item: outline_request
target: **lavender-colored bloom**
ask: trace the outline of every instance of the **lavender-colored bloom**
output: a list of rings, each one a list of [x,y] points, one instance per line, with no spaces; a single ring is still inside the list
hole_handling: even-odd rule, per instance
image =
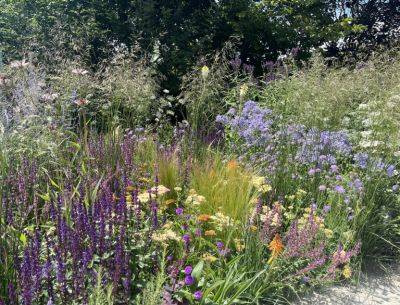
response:
[[[185,285],[190,286],[194,284],[194,278],[190,275],[186,275],[184,281]]]
[[[220,241],[216,242],[216,245],[219,250],[220,250],[224,247],[224,243]]]
[[[397,192],[399,189],[399,184],[396,184],[392,186],[392,190],[393,192]]]
[[[331,206],[329,205],[325,205],[323,208],[323,212],[326,214],[331,210]]]
[[[192,266],[188,265],[190,266],[187,266],[185,267],[184,272],[186,275],[190,275],[191,274],[193,269]]]
[[[396,169],[394,165],[389,165],[386,170],[388,177],[390,178],[394,176],[395,170]]]
[[[354,155],[354,159],[357,164],[360,168],[365,169],[367,166],[368,161],[369,157],[367,153],[357,153]]]
[[[201,291],[196,291],[194,294],[195,301],[196,299],[197,301],[201,300],[203,295]]]
[[[182,215],[183,213],[183,208],[179,207],[175,210],[175,211],[177,215]]]
[[[337,173],[338,171],[338,166],[334,164],[332,166],[331,164],[330,171],[333,173]]]
[[[334,189],[336,192],[341,194],[345,193],[345,191],[344,187],[340,185],[336,185],[334,188]]]
[[[316,171],[313,167],[312,169],[311,169],[308,171],[308,175],[312,176],[315,175]]]

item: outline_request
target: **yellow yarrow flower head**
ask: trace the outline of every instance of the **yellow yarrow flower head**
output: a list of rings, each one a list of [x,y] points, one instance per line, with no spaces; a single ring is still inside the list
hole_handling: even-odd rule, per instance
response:
[[[242,241],[241,239],[234,239],[234,242],[236,250],[239,252],[243,251],[245,249],[245,245]]]
[[[209,262],[211,263],[216,261],[217,259],[218,258],[209,253],[204,253],[202,257],[204,261]]]
[[[352,270],[351,268],[348,264],[344,266],[342,273],[345,278],[348,279],[352,276]]]

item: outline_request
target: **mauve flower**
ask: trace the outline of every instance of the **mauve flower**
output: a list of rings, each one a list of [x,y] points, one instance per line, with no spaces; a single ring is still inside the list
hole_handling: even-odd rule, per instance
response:
[[[202,235],[202,230],[199,228],[198,227],[195,231],[195,235],[198,237],[201,237]]]
[[[338,171],[338,166],[334,164],[332,165],[331,165],[330,169],[332,173],[337,173]]]
[[[318,191],[325,191],[326,190],[326,186],[324,185],[320,185],[318,189],[320,190]]]
[[[335,191],[341,194],[345,193],[345,191],[344,187],[340,185],[336,185],[334,188]]]
[[[199,300],[197,301],[201,300],[202,296],[202,292],[200,291],[196,291],[194,294],[194,296],[195,300]]]
[[[313,167],[312,169],[311,169],[308,171],[308,175],[312,176],[315,175],[316,171]]]
[[[186,266],[184,270],[184,273],[187,275],[191,275],[193,269],[192,266],[188,265],[190,266]]]
[[[185,276],[185,280],[184,278],[185,285],[190,286],[194,284],[194,278],[190,275]]]
[[[388,177],[393,177],[394,175],[395,170],[395,166],[394,165],[390,165],[387,167],[387,171],[386,169]]]
[[[326,214],[331,210],[331,206],[329,205],[325,205],[323,208],[323,212]]]
[[[183,240],[187,245],[190,241],[190,235],[188,234],[184,234],[182,237]]]
[[[179,208],[181,207],[178,208],[175,210],[177,215],[182,215],[183,213],[183,208]]]

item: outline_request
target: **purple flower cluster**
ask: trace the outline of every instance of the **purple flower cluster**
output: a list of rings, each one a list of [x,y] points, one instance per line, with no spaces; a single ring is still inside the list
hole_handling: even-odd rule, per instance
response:
[[[271,140],[271,126],[273,121],[270,117],[273,111],[259,107],[255,101],[246,101],[240,114],[236,114],[236,110],[232,108],[226,115],[220,115],[216,117],[217,122],[229,127],[243,139],[245,144],[247,147],[260,146],[264,145]]]
[[[332,165],[337,163],[337,156],[350,157],[352,150],[346,131],[320,131],[314,128],[308,129],[301,125],[286,125],[282,126],[273,118],[272,111],[266,108],[262,108],[255,101],[247,101],[244,105],[240,112],[235,109],[229,110],[227,114],[217,116],[217,122],[223,125],[227,134],[235,139],[235,147],[241,155],[249,155],[251,160],[258,162],[264,162],[270,165],[272,169],[278,167],[277,160],[285,153],[289,152],[287,159],[291,162],[307,165],[312,164],[317,168],[327,165]],[[237,139],[242,145],[237,146]]]

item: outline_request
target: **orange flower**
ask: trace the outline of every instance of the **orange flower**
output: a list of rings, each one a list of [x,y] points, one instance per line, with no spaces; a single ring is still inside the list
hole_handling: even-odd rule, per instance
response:
[[[216,232],[213,230],[208,230],[204,232],[205,236],[216,236]]]
[[[268,247],[271,252],[271,256],[269,260],[268,259],[268,264],[270,264],[274,259],[278,257],[281,252],[283,252],[284,248],[281,238],[279,234],[276,234],[272,241],[270,243]]]
[[[206,214],[203,214],[199,215],[197,219],[199,220],[197,221],[203,222],[207,222],[211,217],[211,215]]]
[[[232,170],[237,169],[239,165],[238,166],[238,162],[234,159],[230,160],[227,164],[227,166],[228,170]]]

